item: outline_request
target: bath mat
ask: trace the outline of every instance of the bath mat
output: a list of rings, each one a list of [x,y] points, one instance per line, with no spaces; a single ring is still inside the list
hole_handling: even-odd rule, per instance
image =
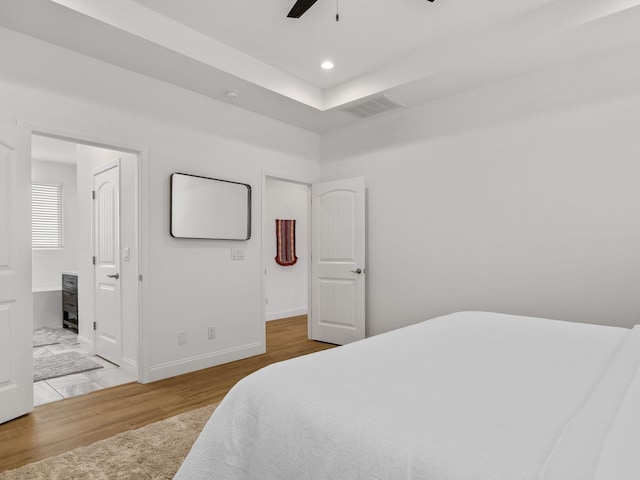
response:
[[[56,334],[45,331],[39,330],[34,332],[33,337],[33,347],[39,347],[48,345],[59,344],[60,342],[60,338]]]
[[[53,355],[34,359],[34,382],[67,375],[103,368],[101,365],[91,360],[87,357],[77,352],[67,352],[59,354]]]

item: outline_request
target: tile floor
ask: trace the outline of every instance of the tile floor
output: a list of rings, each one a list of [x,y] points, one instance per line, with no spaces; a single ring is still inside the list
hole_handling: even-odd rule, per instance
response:
[[[34,407],[56,401],[81,395],[105,388],[136,381],[134,377],[123,371],[116,365],[96,356],[91,356],[81,349],[77,341],[77,332],[69,329],[46,327],[41,329],[55,334],[60,338],[60,343],[56,344],[33,348],[33,358],[54,355],[71,351],[75,351],[87,356],[97,363],[101,364],[103,368],[91,371],[34,382]]]

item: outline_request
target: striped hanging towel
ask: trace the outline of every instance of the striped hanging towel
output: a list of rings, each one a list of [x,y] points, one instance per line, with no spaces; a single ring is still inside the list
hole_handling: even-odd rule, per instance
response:
[[[290,266],[295,264],[298,258],[295,254],[295,220],[276,219],[277,256],[275,257],[275,261],[282,266]]]

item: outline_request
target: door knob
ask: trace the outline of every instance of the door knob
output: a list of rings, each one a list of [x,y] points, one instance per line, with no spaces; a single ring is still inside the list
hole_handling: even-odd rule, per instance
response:
[[[119,279],[119,275],[120,276],[117,272],[116,274],[110,275],[105,275],[109,278]]]
[[[348,272],[359,274],[366,273],[366,269],[357,268],[356,270],[351,270]]]

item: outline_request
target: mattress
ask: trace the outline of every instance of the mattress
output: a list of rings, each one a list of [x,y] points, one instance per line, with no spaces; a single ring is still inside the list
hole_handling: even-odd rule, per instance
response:
[[[209,420],[177,474],[177,479],[368,479],[491,480],[603,480],[640,478],[638,443],[640,428],[637,407],[640,396],[640,328],[626,329],[484,312],[457,312],[337,348],[274,364],[243,379],[231,390]]]

